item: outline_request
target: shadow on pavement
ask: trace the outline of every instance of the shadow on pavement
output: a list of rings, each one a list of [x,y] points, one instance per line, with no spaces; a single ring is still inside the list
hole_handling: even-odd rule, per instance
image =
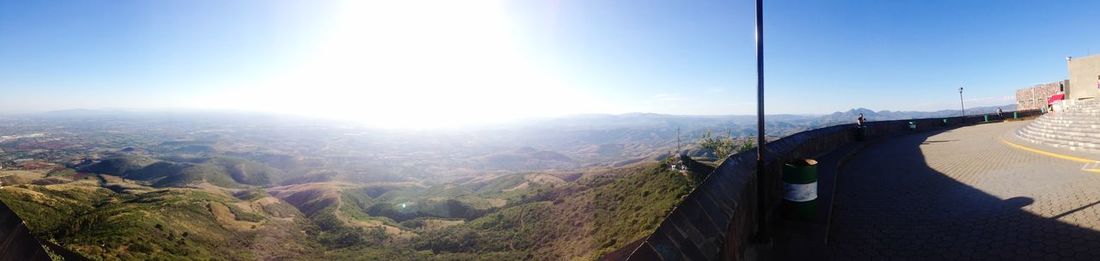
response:
[[[960,182],[929,167],[920,149],[921,145],[947,141],[932,141],[928,139],[945,131],[934,131],[897,137],[869,146],[853,157],[840,172],[828,245],[823,258],[838,260],[894,260],[898,259],[939,260],[973,259],[982,260],[1100,260],[1100,232],[1030,213],[1020,208],[1034,204],[1033,198],[1021,197],[1002,199]],[[1072,212],[1090,207],[1084,206]]]

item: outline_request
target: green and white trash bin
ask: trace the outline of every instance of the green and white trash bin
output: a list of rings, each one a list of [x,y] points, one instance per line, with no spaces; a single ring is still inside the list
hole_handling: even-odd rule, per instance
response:
[[[784,164],[782,180],[784,184],[783,208],[786,218],[794,220],[812,220],[816,214],[817,210],[817,181],[818,179],[816,166],[817,162],[812,159],[802,159],[788,164]]]

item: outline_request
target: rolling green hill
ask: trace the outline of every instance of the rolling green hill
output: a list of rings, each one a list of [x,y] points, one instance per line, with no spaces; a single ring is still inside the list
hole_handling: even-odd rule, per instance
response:
[[[183,256],[196,259],[239,259],[296,258],[319,255],[319,245],[308,239],[310,231],[316,231],[316,227],[295,212],[278,212],[285,204],[266,195],[250,200],[240,200],[218,191],[207,191],[195,189],[160,189],[138,194],[121,194],[98,186],[94,181],[87,180],[54,185],[28,185],[8,186],[0,191],[0,198],[26,221],[33,234],[42,239],[51,241],[94,259],[124,260],[145,259],[167,259]]]
[[[232,188],[250,185],[258,186],[271,184],[272,177],[282,177],[282,171],[256,162],[240,158],[222,157],[191,159],[185,162],[175,161],[156,160],[129,155],[125,155],[104,160],[94,164],[81,168],[81,171],[94,173],[115,175],[128,179],[150,182],[154,187],[181,187],[198,183],[206,182],[219,186]]]
[[[96,173],[118,175],[145,167],[156,162],[156,160],[143,156],[125,154],[123,155],[117,155],[85,167],[81,168],[81,171]]]
[[[0,190],[0,199],[24,218],[35,235],[97,260],[163,259],[184,256],[197,259],[351,259],[436,260],[596,259],[648,234],[711,167],[697,163],[687,172],[670,170],[670,161],[637,163],[625,167],[593,169],[576,173],[540,173],[489,175],[456,183],[429,185],[411,182],[362,183],[331,181],[269,187],[273,176],[281,172],[250,160],[227,157],[170,161],[120,157],[102,161],[82,168],[113,174],[79,178],[75,175],[47,175],[47,171],[17,171],[2,175],[32,180]],[[47,185],[36,185],[35,179],[54,179]]]
[[[694,185],[692,178],[675,171],[670,171],[667,164],[647,163],[593,174],[580,180],[576,183],[552,188],[534,189],[524,202],[510,206],[460,225],[426,233],[412,242],[414,249],[434,252],[439,257],[453,257],[459,259],[476,256],[481,257],[489,256],[507,259],[536,259],[551,260],[574,259],[594,259],[624,246],[651,233],[665,216]]]

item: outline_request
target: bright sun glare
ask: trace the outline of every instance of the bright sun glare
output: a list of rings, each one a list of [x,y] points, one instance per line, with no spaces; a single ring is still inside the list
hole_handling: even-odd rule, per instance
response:
[[[401,128],[427,128],[498,122],[533,116],[549,116],[590,111],[615,111],[611,108],[600,108],[600,103],[557,80],[552,69],[536,62],[522,41],[522,33],[501,2],[492,1],[347,1],[340,6],[316,43],[304,51],[307,58],[279,75],[229,88],[201,102],[206,106],[293,113],[360,121],[374,126]]]

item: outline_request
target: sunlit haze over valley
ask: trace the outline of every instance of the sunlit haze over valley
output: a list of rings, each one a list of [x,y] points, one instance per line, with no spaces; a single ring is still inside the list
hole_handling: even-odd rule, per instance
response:
[[[89,3],[4,3],[0,49],[0,85],[5,91],[0,109],[7,113],[78,109],[216,109],[287,113],[356,121],[380,127],[441,127],[573,114],[642,112],[687,115],[753,114],[755,81],[751,2],[702,1],[688,4],[555,1],[325,1],[319,2],[271,1],[199,2],[159,1],[108,5]],[[777,2],[769,35],[776,42],[765,50],[770,59],[768,112],[795,114],[823,114],[861,107],[883,110],[951,110],[955,87],[966,86],[968,102],[980,107],[1012,103],[1011,95],[998,89],[1040,82],[1063,73],[1055,66],[1038,70],[1027,65],[1037,62],[1058,62],[1070,54],[1087,54],[1091,48],[1069,44],[1090,39],[1041,42],[1028,40],[1095,36],[1076,34],[1065,36],[1047,28],[1074,23],[1075,16],[1036,23],[1020,21],[1013,11],[1074,13],[1068,4],[1001,4],[1002,12],[968,12],[987,8],[979,3],[826,4]],[[981,31],[984,37],[962,37],[967,33]],[[886,18],[891,14],[921,19]]]
[[[0,1],[0,260],[947,260],[1100,260],[1100,91],[1100,1],[830,1],[746,0],[714,1],[451,0],[264,0]]]

